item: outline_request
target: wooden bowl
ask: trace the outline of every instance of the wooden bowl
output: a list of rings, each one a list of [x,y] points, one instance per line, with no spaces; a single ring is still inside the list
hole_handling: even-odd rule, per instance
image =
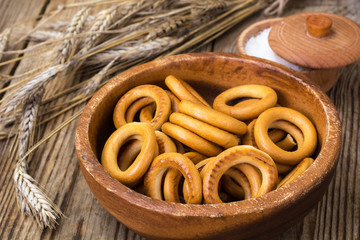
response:
[[[85,108],[81,116],[76,133],[76,146],[79,162],[84,176],[92,192],[108,212],[125,225],[134,231],[151,239],[253,239],[269,238],[285,230],[298,221],[320,200],[326,190],[331,179],[338,159],[341,135],[340,124],[337,112],[329,98],[316,86],[303,80],[304,76],[280,65],[250,57],[231,54],[209,53],[179,55],[156,60],[133,68],[115,77],[95,94]],[[254,199],[222,204],[192,205],[173,203],[152,199],[125,186],[110,176],[103,168],[99,161],[104,142],[114,129],[112,121],[112,113],[115,105],[119,98],[130,89],[141,84],[157,84],[162,86],[166,76],[171,74],[178,76],[188,82],[211,103],[215,96],[220,92],[231,87],[243,84],[262,84],[272,87],[278,94],[280,104],[299,110],[311,119],[317,128],[319,141],[315,162],[305,173],[289,184],[281,188]]]
[[[326,92],[331,89],[331,88],[337,81],[340,74],[341,68],[327,68],[325,69],[310,69],[298,71],[306,76],[315,83],[318,84],[323,91]],[[245,46],[246,42],[252,37],[257,35],[263,30],[271,27],[276,24],[280,23],[284,18],[274,18],[272,19],[268,19],[257,22],[251,25],[242,32],[239,36],[237,44],[238,49],[239,53],[246,55]]]

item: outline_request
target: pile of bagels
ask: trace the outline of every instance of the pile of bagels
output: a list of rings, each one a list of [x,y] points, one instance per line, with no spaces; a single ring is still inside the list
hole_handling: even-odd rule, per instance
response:
[[[314,161],[313,156],[317,146],[317,132],[312,122],[303,114],[293,109],[279,105],[277,94],[272,88],[262,85],[242,85],[225,90],[215,97],[212,106],[191,86],[182,79],[170,75],[165,78],[165,88],[150,84],[134,87],[121,96],[114,109],[113,120],[116,129],[107,140],[102,151],[101,162],[104,168],[113,178],[130,187],[153,198],[167,201],[191,204],[210,204],[243,200],[258,197],[287,184],[305,171]]]

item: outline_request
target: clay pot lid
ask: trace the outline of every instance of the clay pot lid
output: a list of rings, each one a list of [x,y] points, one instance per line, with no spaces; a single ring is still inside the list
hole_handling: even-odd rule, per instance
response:
[[[268,38],[270,46],[275,53],[286,60],[297,65],[312,68],[334,68],[344,66],[354,62],[360,58],[360,27],[354,22],[347,18],[335,14],[315,12],[307,12],[293,15],[284,19],[279,24],[275,24],[271,30]]]

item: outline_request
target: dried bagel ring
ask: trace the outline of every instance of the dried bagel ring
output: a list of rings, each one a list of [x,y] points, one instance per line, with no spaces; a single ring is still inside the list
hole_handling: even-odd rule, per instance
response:
[[[171,101],[172,108],[172,112],[178,112],[179,110],[179,106],[178,108],[180,101],[171,91],[167,90],[164,91],[168,94],[168,95]]]
[[[277,95],[275,91],[271,88],[266,86],[260,85],[253,85],[243,85],[236,87],[231,88],[223,92],[217,96],[214,100],[213,104],[213,108],[228,114],[239,120],[249,120],[257,117],[265,110],[272,107],[276,105],[277,99]],[[256,101],[245,101],[245,103],[239,103],[235,106],[231,106],[226,104],[236,99],[244,98],[245,97],[249,97],[259,99],[261,100]]]
[[[215,157],[210,157],[212,158],[207,158],[199,162],[199,163],[195,165],[196,169],[200,172],[201,180],[203,177],[203,175],[206,170],[206,167],[208,163],[212,161]],[[185,201],[188,198],[189,194],[189,188],[187,180],[185,180],[183,186],[183,194]]]
[[[254,134],[254,127],[256,120],[257,119],[253,119],[248,125],[248,129],[246,133],[242,137],[242,141],[243,145],[250,145],[254,147],[258,148],[255,141]],[[283,131],[278,129],[271,129],[273,130],[269,131],[269,136],[272,141],[276,143],[277,143],[283,139],[286,135],[287,134]]]
[[[143,108],[148,105],[155,102],[154,101],[151,97],[144,97],[137,100],[130,105],[126,111],[125,115],[125,119],[127,123],[133,122],[136,114],[138,112]]]
[[[261,174],[257,168],[251,165],[247,164],[239,164],[233,167],[234,168],[239,169],[246,177],[249,183],[251,192],[251,197],[256,197],[257,194],[261,186],[262,178]]]
[[[193,88],[188,84],[184,81],[171,75],[170,75],[166,77],[165,82],[166,85],[175,96],[180,100],[188,100],[193,102],[196,103],[210,107],[210,106]]]
[[[251,189],[250,184],[246,176],[239,170],[235,168],[229,168],[225,173],[221,179],[221,185],[225,192],[229,193],[229,194],[238,199],[250,199],[251,197]]]
[[[166,201],[175,202],[180,202],[179,193],[178,194],[180,180],[181,180],[182,175],[180,171],[176,169],[169,169],[166,173],[164,180],[163,189],[164,187],[164,198]],[[196,164],[207,158],[205,156],[199,153],[195,152],[189,152],[182,155],[189,158],[194,164]],[[196,165],[195,167],[199,170],[200,166]]]
[[[285,138],[277,142],[276,141],[276,145],[280,147],[282,149],[289,151],[293,150],[297,145],[297,143],[295,142],[293,137],[289,134],[287,134]]]
[[[169,120],[170,122],[178,125],[190,131],[191,131],[207,140],[221,146],[225,148],[229,148],[235,146],[239,144],[239,140],[235,135],[213,126],[182,113],[175,113],[170,114]]]
[[[171,102],[166,92],[161,88],[157,86],[153,85],[140,85],[130,90],[121,97],[117,103],[114,110],[113,117],[114,124],[116,128],[118,128],[123,125],[127,123],[125,117],[127,109],[137,100],[144,97],[149,97],[153,99],[156,104],[156,109],[154,117],[151,121],[150,124],[154,129],[159,130],[162,124],[167,121],[171,111]]]
[[[223,113],[212,108],[201,105],[188,101],[181,101],[179,105],[179,111],[192,117],[202,121],[219,128],[224,130],[238,135],[244,135],[247,131],[247,125],[241,121],[238,120],[232,117],[227,114]]]
[[[148,123],[137,123],[135,122],[124,125],[116,130],[107,140],[103,149],[101,160],[103,166],[106,171],[113,177],[118,180],[122,183],[129,186],[137,183],[143,176],[147,170],[156,154],[158,148],[156,140],[156,136],[154,131]],[[134,135],[136,137],[141,136],[142,144],[141,150],[140,152],[132,164],[124,171],[121,170],[118,165],[118,153],[122,145],[129,140],[134,139]]]
[[[146,122],[151,123],[152,120],[154,116],[154,114],[156,110],[156,105],[153,103],[146,106],[140,110],[139,118],[141,122]]]
[[[286,175],[284,179],[283,178],[279,184],[278,184],[277,188],[279,188],[287,184],[292,181],[309,168],[314,161],[314,159],[310,158],[305,158],[288,174]]]
[[[194,150],[200,153],[210,157],[219,154],[222,150],[219,146],[215,145],[192,132],[180,126],[167,122],[162,125],[162,131],[169,136],[175,139]]]
[[[203,160],[207,158],[207,157],[202,154],[201,154],[197,152],[188,152],[183,154],[190,159],[194,164],[196,164]]]
[[[222,152],[206,165],[206,169],[204,173],[203,180],[203,194],[205,202],[210,204],[215,203],[220,203],[222,202],[219,196],[218,190],[219,182],[224,173],[230,168],[239,164],[246,163],[251,165],[259,169],[262,175],[262,182],[260,188],[255,197],[262,195],[274,189],[276,186],[278,175],[277,170],[275,164],[269,155],[264,152],[251,146],[243,145],[241,146],[236,146],[228,149]]]
[[[277,163],[275,163],[279,174],[287,173],[287,172],[291,171],[294,167],[293,165],[289,165]]]
[[[309,119],[299,112],[295,110],[289,108],[281,107],[274,107],[263,112],[258,118],[255,124],[254,130],[255,140],[259,148],[260,149],[268,153],[274,160],[276,162],[284,164],[293,165],[297,164],[303,159],[312,155],[315,150],[317,143],[317,135],[315,127]],[[294,151],[287,151],[282,149],[272,142],[268,135],[268,130],[271,124],[280,120],[285,120],[293,124],[301,130],[303,138],[303,144],[298,143],[298,148]]]
[[[292,145],[298,145],[298,148],[302,146],[304,142],[304,137],[302,132],[298,127],[291,123],[292,122],[281,120],[277,120],[279,121],[272,122],[269,126],[269,128],[272,128],[282,130],[287,133],[292,137],[287,136],[281,141],[275,143],[281,148],[285,150],[291,150]],[[292,140],[293,142],[295,138],[296,143],[291,143]]]
[[[175,144],[170,137],[169,137],[164,133],[160,131],[156,130],[155,129],[155,133],[157,142],[159,149],[159,154],[165,153],[168,152],[177,152],[177,149]]]
[[[174,191],[174,189],[168,190],[166,189],[170,189],[170,184],[175,184],[179,182],[181,177],[181,172],[176,169],[169,169],[166,174],[164,181],[164,197],[166,201],[179,202],[181,202],[180,201],[177,194],[177,197],[177,198],[172,197],[171,199],[169,196],[176,196],[173,191]],[[177,152],[177,148],[174,142],[164,133],[156,130],[155,132],[157,140],[159,146],[159,150],[160,154],[170,152]]]
[[[130,141],[127,141],[121,148],[118,154],[118,162],[119,168],[123,171],[125,171],[131,164],[136,158],[137,156],[140,152],[143,144],[140,138],[135,138]]]
[[[186,198],[186,203],[191,204],[197,204],[201,203],[202,199],[202,181],[200,175],[193,162],[182,154],[178,153],[163,153],[154,159],[148,171],[145,176],[144,181],[144,185],[147,195],[153,198],[162,200],[162,192],[161,188],[162,178],[164,174],[168,169],[173,168],[178,169],[189,183],[189,195],[187,199]]]

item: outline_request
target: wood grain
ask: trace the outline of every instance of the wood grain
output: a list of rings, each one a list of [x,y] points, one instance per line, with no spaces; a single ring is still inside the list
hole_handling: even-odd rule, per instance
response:
[[[123,239],[130,240],[143,238],[128,229],[114,219],[96,200],[86,184],[85,180],[80,171],[74,148],[74,134],[77,122],[73,122],[36,151],[30,166],[30,173],[48,190],[50,198],[59,206],[66,216],[60,223],[56,230],[41,230],[32,218],[21,216],[13,194],[12,177],[14,162],[4,157],[0,162],[0,239]],[[338,110],[342,121],[343,135],[343,144],[339,162],[334,178],[326,194],[318,205],[299,223],[275,239],[279,240],[292,239],[360,239],[360,177],[357,173],[360,169],[360,133],[359,129],[360,121],[360,67],[358,63],[352,68],[347,68],[347,72],[352,72],[352,74],[342,75],[338,82],[328,94]],[[0,23],[1,29],[23,19],[35,19],[49,1],[46,12],[55,8],[60,3],[64,5],[65,1],[56,0],[40,1],[1,0],[0,5]],[[360,2],[356,0],[305,0],[303,1],[291,1],[284,13],[285,16],[304,11],[321,11],[334,12],[346,16],[359,23]],[[236,39],[243,29],[254,22],[266,17],[262,15],[255,15],[233,29],[220,38],[205,47],[200,51],[236,52]],[[70,115],[65,115],[41,128],[41,134],[45,134]],[[24,71],[13,67],[0,67],[1,74],[5,74]],[[2,141],[0,145],[0,156],[5,156],[7,152],[6,142]],[[40,63],[29,63],[28,67],[35,66]]]

